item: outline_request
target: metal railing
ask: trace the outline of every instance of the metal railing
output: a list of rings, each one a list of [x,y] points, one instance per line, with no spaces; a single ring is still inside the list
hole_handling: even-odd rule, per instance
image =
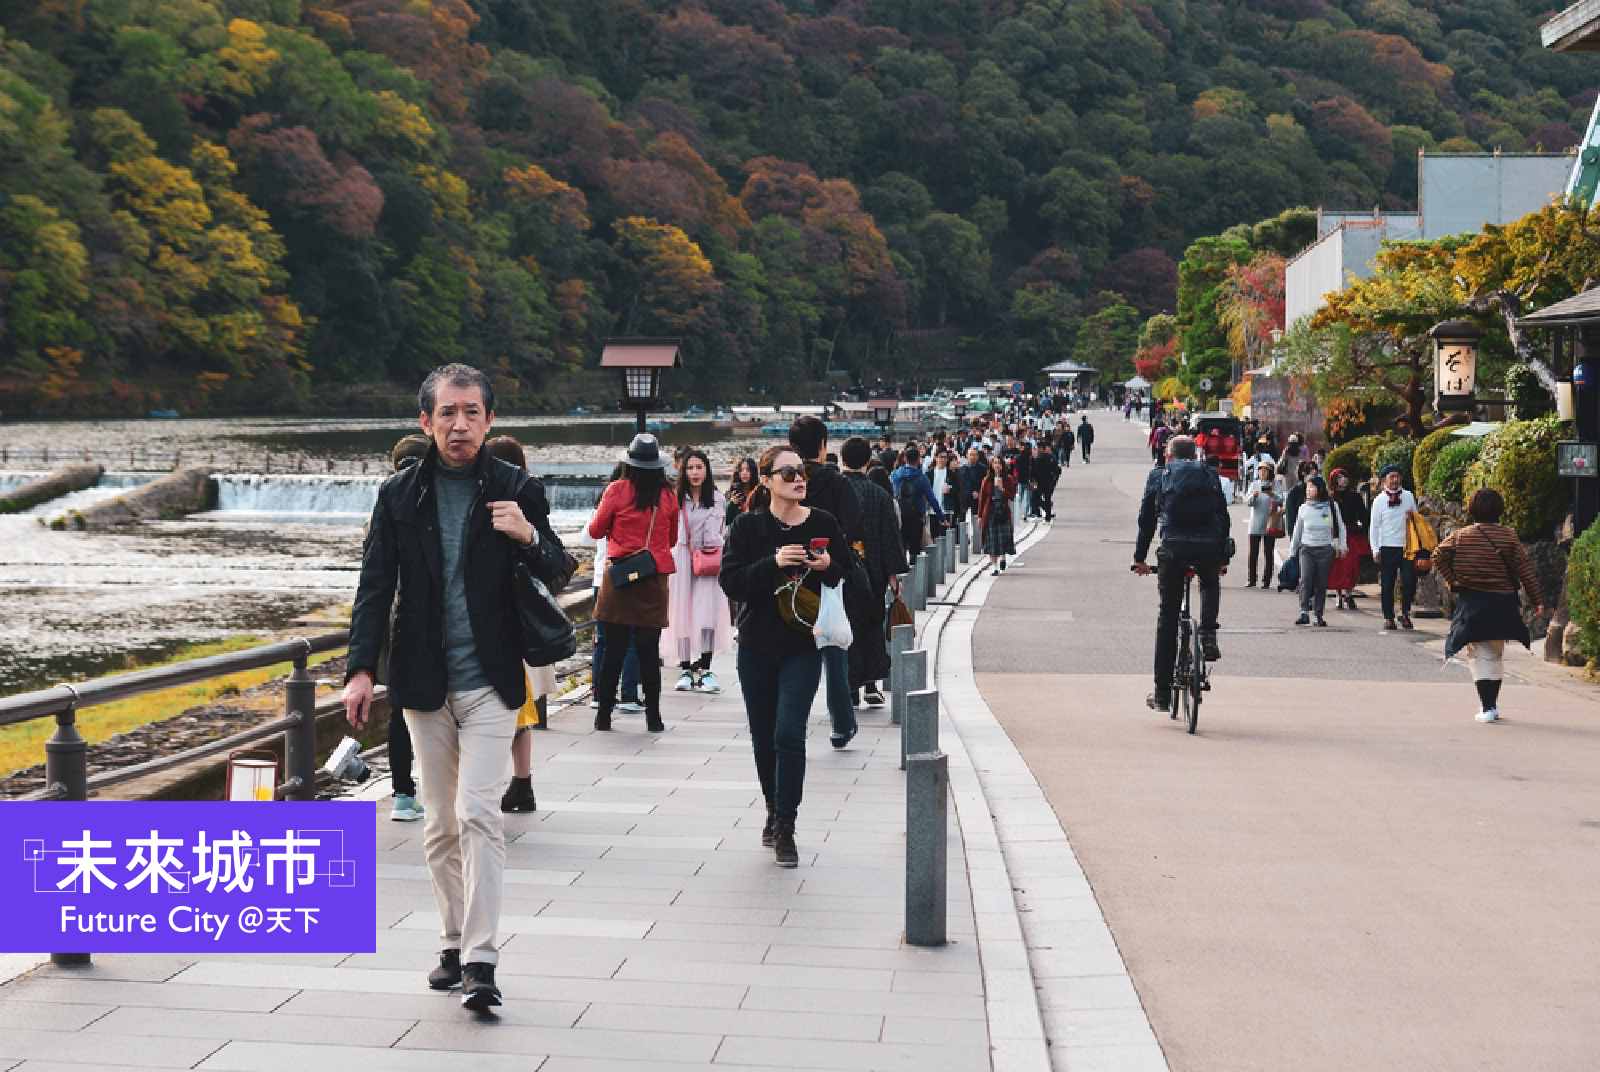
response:
[[[89,789],[113,785],[282,732],[285,736],[285,766],[289,776],[277,789],[277,796],[304,800],[315,799],[315,683],[308,671],[309,656],[346,646],[347,631],[287,641],[71,685],[65,684],[0,699],[0,727],[54,716],[57,729],[45,746],[45,788],[20,799],[86,801]],[[196,681],[286,663],[293,667],[285,688],[285,716],[277,721],[169,756],[87,777],[88,745],[76,728],[78,710]]]

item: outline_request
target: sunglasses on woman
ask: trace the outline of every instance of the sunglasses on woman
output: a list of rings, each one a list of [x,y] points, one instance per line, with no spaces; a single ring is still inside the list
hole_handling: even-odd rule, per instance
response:
[[[785,482],[791,484],[805,480],[805,472],[803,466],[785,465],[767,471],[767,475],[780,477]]]

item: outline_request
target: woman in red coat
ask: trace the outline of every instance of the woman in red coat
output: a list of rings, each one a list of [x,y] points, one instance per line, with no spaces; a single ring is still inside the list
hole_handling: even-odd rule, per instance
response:
[[[651,733],[664,730],[660,712],[660,634],[669,622],[669,576],[676,569],[672,549],[678,527],[678,500],[670,480],[665,476],[666,461],[654,436],[642,434],[633,437],[625,460],[627,475],[607,486],[588,530],[593,539],[607,538],[608,563],[595,565],[604,571],[593,618],[607,625],[607,636],[620,642],[607,644],[595,691],[599,706],[594,729],[610,731],[618,684],[629,645],[636,651],[646,707],[646,727]],[[611,568],[630,555],[647,550],[655,571],[642,570],[630,577],[616,577]]]
[[[980,487],[978,497],[979,530],[982,534],[983,551],[991,558],[991,575],[997,575],[1006,568],[1006,555],[1016,555],[1012,506],[1017,490],[1017,481],[1009,472],[1003,458],[997,454],[990,457],[986,474]]]

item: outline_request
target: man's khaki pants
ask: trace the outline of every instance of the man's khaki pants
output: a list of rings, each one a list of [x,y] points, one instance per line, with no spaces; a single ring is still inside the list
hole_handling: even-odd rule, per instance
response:
[[[447,694],[445,707],[435,711],[404,710],[419,769],[424,816],[424,852],[441,921],[442,948],[460,949],[462,963],[498,963],[497,937],[506,855],[500,797],[509,776],[510,748],[518,713],[504,704],[492,687]]]

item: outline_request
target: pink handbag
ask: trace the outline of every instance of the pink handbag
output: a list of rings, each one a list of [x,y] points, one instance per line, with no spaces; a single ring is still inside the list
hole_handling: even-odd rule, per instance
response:
[[[722,555],[722,548],[717,548],[692,549],[692,574],[697,577],[714,577],[720,574]]]

